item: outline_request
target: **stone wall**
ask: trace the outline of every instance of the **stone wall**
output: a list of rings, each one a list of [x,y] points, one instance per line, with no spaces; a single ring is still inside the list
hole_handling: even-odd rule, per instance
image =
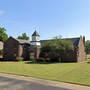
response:
[[[29,52],[31,56],[29,57],[31,57],[30,60],[33,56],[31,55],[34,55],[34,59],[33,57],[34,60],[39,59],[40,51],[40,47],[38,46],[30,46]]]
[[[81,62],[86,60],[86,56],[85,47],[85,36],[84,39],[81,35],[80,40],[78,45],[77,58],[77,62]]]
[[[3,48],[3,42],[0,41],[0,50],[4,49]]]
[[[18,55],[18,49],[19,43],[15,40],[11,38],[9,38],[4,44],[4,49],[3,53],[5,53],[3,55],[5,60],[15,60]]]

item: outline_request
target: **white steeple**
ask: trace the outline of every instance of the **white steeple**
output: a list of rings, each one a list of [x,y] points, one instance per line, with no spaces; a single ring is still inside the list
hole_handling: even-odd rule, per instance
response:
[[[31,45],[38,46],[42,45],[40,43],[40,36],[36,30],[35,31],[32,35],[32,38]]]

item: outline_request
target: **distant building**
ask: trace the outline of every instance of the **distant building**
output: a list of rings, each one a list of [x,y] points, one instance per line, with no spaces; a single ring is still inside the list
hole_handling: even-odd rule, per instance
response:
[[[25,59],[30,59],[35,60],[39,58],[40,53],[40,49],[42,46],[44,44],[48,41],[50,40],[40,40],[40,36],[36,30],[32,35],[32,41],[24,40],[14,39],[16,38],[10,37],[4,44],[4,59],[11,60],[15,60],[17,56],[18,57],[23,57]],[[67,38],[67,40],[70,40],[72,44],[73,44],[75,49],[74,48],[74,52],[70,53],[68,53],[68,56],[66,56],[64,55],[62,59],[62,61],[78,62],[81,62],[86,60],[85,44],[85,37],[79,36],[81,37],[75,38]]]

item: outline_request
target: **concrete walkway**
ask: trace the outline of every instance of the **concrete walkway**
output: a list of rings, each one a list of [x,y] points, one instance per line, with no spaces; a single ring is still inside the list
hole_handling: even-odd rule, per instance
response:
[[[78,90],[90,90],[90,87],[81,85],[72,84],[61,82],[54,81],[48,80],[46,80],[35,78],[22,76],[9,74],[0,73],[0,76],[11,78],[15,79],[22,80],[30,81],[34,83],[40,83],[38,84],[48,85],[56,87],[69,88],[67,89]]]
[[[71,89],[59,87],[55,86],[57,87],[54,86],[46,85],[38,83],[32,82],[33,81],[21,80],[17,79],[8,77],[0,76],[0,90],[69,90]]]

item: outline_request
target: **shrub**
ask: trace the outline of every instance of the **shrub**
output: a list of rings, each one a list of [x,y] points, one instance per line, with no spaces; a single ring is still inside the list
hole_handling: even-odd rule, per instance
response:
[[[50,60],[50,58],[45,58],[41,57],[37,59],[37,61],[44,62],[49,62]]]
[[[87,40],[85,44],[86,49],[86,53],[89,54],[90,52],[90,40]]]
[[[16,60],[19,61],[23,61],[25,59],[22,57],[17,57]]]

